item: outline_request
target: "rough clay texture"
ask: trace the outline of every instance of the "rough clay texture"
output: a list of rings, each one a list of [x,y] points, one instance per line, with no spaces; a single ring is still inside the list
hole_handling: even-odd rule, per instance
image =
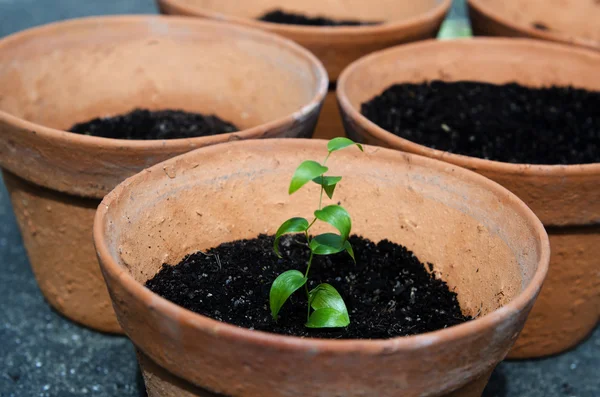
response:
[[[255,27],[276,33],[295,41],[312,52],[323,62],[332,81],[336,81],[343,69],[353,61],[367,54],[395,45],[435,37],[451,5],[451,0],[372,0],[368,1],[360,0],[286,0],[284,10],[310,15],[321,15],[335,19],[359,19],[367,21],[385,21],[379,25],[352,27],[323,27],[284,25],[257,21],[259,17],[283,4],[280,0],[246,0],[242,2],[238,0],[157,0],[162,13],[168,14],[194,16],[222,20]]]
[[[4,170],[3,176],[32,268],[40,289],[50,304],[57,310],[73,320],[103,332],[120,332],[105,284],[100,273],[92,241],[92,224],[99,200],[82,198],[71,196],[32,184]]]
[[[346,133],[344,130],[338,105],[335,89],[329,90],[324,102],[314,133],[313,138],[318,139],[331,139],[335,137],[345,137]]]
[[[600,2],[593,0],[468,0],[470,18],[473,31],[476,35],[493,36],[523,37],[541,39],[576,45],[600,51],[600,30],[598,22],[600,18]]]
[[[99,200],[122,180],[153,164],[195,148],[233,140],[276,137],[308,137],[312,134],[328,84],[325,71],[316,58],[292,42],[267,33],[206,21],[195,21],[157,16],[103,17],[63,22],[8,36],[0,41],[0,86],[12,95],[0,96],[0,165],[9,175],[7,184],[32,265],[42,289],[53,306],[75,321],[106,331],[118,332],[118,328],[99,272],[91,238],[93,211]],[[240,132],[197,138],[138,142],[90,137],[65,132],[74,122],[108,114],[124,113],[136,107],[152,109],[171,108],[218,114],[242,128]],[[73,92],[78,93],[77,101],[73,100]]]
[[[255,140],[208,147],[168,161],[139,174],[120,185],[103,200],[96,217],[94,235],[103,273],[122,327],[139,349],[161,368],[191,383],[225,395],[262,396],[307,396],[319,389],[321,396],[398,396],[443,395],[463,387],[483,388],[484,380],[514,343],[545,277],[550,247],[542,225],[522,202],[498,185],[458,167],[386,149],[366,146],[366,153],[350,150],[339,152],[329,165],[332,174],[346,176],[335,197],[353,214],[353,231],[374,241],[389,240],[402,243],[424,262],[436,263],[435,271],[456,292],[464,313],[481,317],[465,324],[432,333],[380,341],[344,341],[293,338],[242,329],[189,312],[153,294],[142,285],[158,271],[163,263],[176,263],[188,253],[209,248],[224,242],[274,232],[280,222],[292,216],[307,216],[312,212],[317,186],[310,186],[291,196],[286,193],[289,178],[301,160],[324,158],[325,148],[321,140]],[[171,170],[172,178],[164,174],[164,168]],[[321,226],[315,233],[327,230]]]
[[[502,185],[519,196],[536,214],[546,226],[560,230],[560,236],[552,236],[557,245],[552,257],[551,275],[544,285],[539,307],[534,309],[522,338],[517,343],[510,357],[538,357],[557,353],[580,342],[593,328],[598,320],[599,310],[582,310],[582,301],[589,300],[588,307],[600,307],[600,282],[595,275],[598,255],[593,250],[583,248],[600,245],[600,234],[596,226],[600,220],[600,164],[561,166],[544,166],[493,162],[430,149],[398,137],[376,126],[359,113],[361,104],[395,83],[428,81],[434,79],[449,81],[474,80],[496,83],[516,82],[528,86],[570,85],[591,90],[600,90],[600,81],[596,78],[600,63],[600,53],[538,41],[497,39],[474,39],[466,41],[427,42],[389,50],[357,62],[346,71],[338,83],[338,99],[341,105],[346,132],[350,137],[362,142],[389,147],[438,159],[476,171]],[[559,242],[574,234],[569,239],[575,239],[581,227],[588,228],[585,237],[572,246]],[[566,280],[574,281],[574,285],[563,286]],[[555,310],[558,304],[564,310]]]

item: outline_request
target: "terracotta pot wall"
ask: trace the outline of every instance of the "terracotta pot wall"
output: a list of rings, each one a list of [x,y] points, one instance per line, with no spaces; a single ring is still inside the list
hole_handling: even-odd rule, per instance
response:
[[[600,236],[597,226],[600,220],[600,164],[563,166],[518,165],[487,161],[430,149],[398,137],[378,127],[359,114],[361,105],[396,82],[420,82],[437,79],[448,81],[473,80],[497,83],[517,82],[529,86],[569,85],[600,91],[600,81],[597,77],[600,66],[600,53],[540,41],[496,39],[474,39],[441,42],[431,41],[387,50],[362,59],[348,68],[338,83],[338,97],[342,106],[343,120],[348,136],[359,141],[423,155],[468,168],[498,182],[523,199],[550,230],[553,252],[550,274],[538,303],[534,309],[525,330],[510,355],[515,358],[536,357],[557,353],[576,344],[593,329],[598,320],[600,301],[600,279],[594,276],[598,262],[597,247],[600,243]],[[589,228],[584,235],[579,232],[580,228]]]
[[[453,166],[376,147],[367,147],[364,154],[355,149],[337,153],[328,164],[332,174],[345,176],[336,193],[335,201],[340,201],[353,215],[353,232],[376,241],[386,238],[406,245],[423,261],[435,263],[435,270],[457,293],[464,312],[482,318],[460,326],[419,336],[381,341],[328,341],[293,338],[242,329],[189,312],[150,292],[141,285],[155,274],[163,263],[176,264],[184,255],[236,239],[256,237],[260,233],[273,233],[280,222],[292,216],[308,216],[314,209],[316,184],[289,197],[286,187],[294,170],[302,160],[325,157],[324,141],[307,140],[235,142],[206,148],[172,159],[125,181],[105,198],[97,213],[94,236],[103,272],[121,325],[135,344],[153,363],[145,369],[149,384],[163,390],[168,377],[152,374],[150,367],[166,369],[170,374],[213,392],[237,396],[307,396],[319,389],[321,396],[394,396],[443,395],[466,386],[473,396],[480,392],[494,366],[502,359],[518,336],[544,276],[549,254],[544,228],[528,209],[510,193],[482,177]],[[170,170],[172,177],[165,176],[164,169]]]
[[[154,16],[89,18],[48,25],[6,37],[0,41],[0,86],[11,95],[0,95],[0,164],[7,176],[7,184],[31,263],[43,293],[52,305],[71,319],[103,331],[120,332],[98,269],[91,238],[93,211],[99,200],[122,180],[153,164],[196,148],[232,140],[279,137],[311,137],[328,85],[325,70],[315,57],[292,42],[261,31],[208,21]],[[217,115],[238,125],[243,131],[215,136],[164,141],[131,141],[96,138],[65,132],[72,124],[100,116],[124,113],[137,107],[156,109],[175,108]]]
[[[593,0],[586,1],[576,0],[468,0],[469,6],[469,12],[473,30],[476,35],[522,37],[542,39],[580,46],[600,51],[600,30],[597,25],[600,20],[600,3]],[[534,24],[544,26],[549,29],[541,29],[535,28]]]
[[[329,90],[324,102],[322,110],[314,133],[313,138],[318,139],[331,139],[335,137],[342,137],[346,136],[341,119],[341,117],[337,102],[337,98],[335,89]]]
[[[336,81],[342,70],[351,62],[371,52],[398,44],[435,37],[443,20],[451,5],[451,0],[422,0],[418,1],[406,0],[346,0],[342,2],[335,0],[311,0],[287,1],[283,3],[279,0],[248,0],[241,2],[237,0],[157,0],[161,11],[166,14],[194,16],[222,20],[261,28],[284,36],[297,42],[311,51],[323,62],[332,81]],[[378,26],[325,28],[288,25],[260,22],[257,18],[276,8],[313,15],[324,15],[331,18],[342,19],[348,18],[369,21],[386,21]]]

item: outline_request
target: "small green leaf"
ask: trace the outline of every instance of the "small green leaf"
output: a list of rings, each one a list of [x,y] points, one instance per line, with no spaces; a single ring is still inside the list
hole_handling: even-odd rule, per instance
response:
[[[337,290],[331,285],[326,283],[322,283],[309,292],[309,303],[314,310],[317,310],[325,308],[331,308],[341,313],[345,313],[347,316],[347,309],[343,300],[343,299]]]
[[[321,176],[314,179],[312,181],[322,186],[328,197],[331,199],[333,196],[334,191],[337,184],[342,178],[343,177],[327,176]]]
[[[356,260],[354,254],[353,249],[349,241],[346,240],[344,243],[344,247],[347,252],[351,257],[354,262],[355,264],[356,262]]]
[[[341,236],[333,233],[326,233],[314,237],[309,243],[309,247],[314,254],[319,255],[328,255],[338,253],[345,249],[344,245],[344,241]]]
[[[350,216],[346,210],[342,207],[338,205],[329,205],[320,210],[315,211],[315,217],[320,220],[328,223],[336,228],[340,233],[343,241],[347,240],[350,234],[352,225]]]
[[[292,178],[289,189],[289,194],[292,194],[298,190],[308,182],[320,176],[329,170],[328,168],[322,165],[315,161],[307,160],[300,164],[296,170]]]
[[[355,145],[363,152],[363,148],[361,144],[356,143],[350,139],[349,138],[341,137],[331,139],[328,143],[327,148],[330,153],[336,151],[341,150],[345,148],[350,146]]]
[[[282,257],[279,251],[279,240],[284,234],[304,232],[308,229],[309,223],[305,218],[296,217],[288,220],[283,223],[279,228],[276,233],[274,243],[274,250],[278,257]]]
[[[273,283],[270,290],[270,306],[272,317],[276,322],[278,314],[282,306],[293,293],[304,285],[307,281],[303,274],[297,270],[289,270],[279,275]]]
[[[336,328],[347,327],[350,323],[348,315],[339,312],[334,309],[330,308],[324,308],[315,311],[311,314],[305,326],[309,328]]]
[[[310,316],[306,326],[310,328],[323,328],[344,327],[348,326],[350,322],[348,312],[344,302],[341,296],[335,288],[329,284],[323,283],[314,288],[309,294],[309,305],[315,310]]]

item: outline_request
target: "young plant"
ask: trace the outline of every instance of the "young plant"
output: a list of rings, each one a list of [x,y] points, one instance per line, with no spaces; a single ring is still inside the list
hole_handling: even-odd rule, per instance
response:
[[[331,199],[337,185],[342,178],[338,176],[324,176],[328,169],[325,164],[333,152],[355,145],[363,152],[362,146],[347,138],[333,138],[327,145],[328,153],[323,164],[310,160],[304,161],[296,170],[292,178],[289,189],[289,195],[293,194],[306,184],[311,181],[321,186],[318,209],[314,213],[314,219],[310,222],[304,218],[295,217],[284,222],[279,228],[276,233],[274,244],[275,253],[281,258],[279,247],[279,240],[284,234],[295,233],[301,233],[305,235],[310,253],[306,270],[304,274],[297,270],[289,270],[279,275],[273,283],[270,292],[270,308],[273,319],[277,321],[279,311],[291,295],[304,285],[308,300],[307,321],[305,326],[311,328],[326,328],[345,327],[349,325],[350,321],[346,306],[341,296],[335,288],[329,284],[323,283],[309,291],[307,286],[308,278],[314,255],[330,255],[345,251],[355,260],[353,249],[348,240],[351,230],[351,218],[347,211],[339,205],[329,205],[322,208],[323,192]],[[339,233],[325,233],[310,238],[309,231],[317,220],[328,223],[334,227]]]

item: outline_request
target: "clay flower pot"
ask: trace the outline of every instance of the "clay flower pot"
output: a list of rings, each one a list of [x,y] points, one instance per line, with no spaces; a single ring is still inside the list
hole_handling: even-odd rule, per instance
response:
[[[451,0],[348,0],[344,1],[332,0],[243,0],[157,0],[161,12],[168,14],[194,16],[225,21],[259,28],[273,32],[293,40],[313,52],[325,65],[331,81],[335,82],[343,69],[353,61],[369,53],[398,44],[435,37],[451,5]],[[350,19],[364,21],[385,22],[379,25],[330,27],[289,25],[259,21],[260,17],[275,9],[300,13],[311,16],[324,16],[337,19]],[[345,135],[335,100],[335,93],[332,89],[326,101],[315,134],[319,138],[328,138]]]
[[[593,0],[582,1],[578,0],[468,0],[470,17],[473,31],[476,35],[536,38],[581,46],[593,49],[600,50],[600,2]]]
[[[457,295],[464,312],[479,318],[460,325],[430,333],[384,340],[328,340],[285,336],[244,329],[205,317],[173,304],[143,286],[166,263],[176,263],[186,254],[238,239],[255,237],[261,233],[275,233],[279,222],[293,214],[312,213],[316,190],[310,188],[290,196],[286,193],[290,177],[302,160],[323,158],[327,150],[323,140],[262,140],[230,143],[203,148],[154,166],[120,184],[100,205],[95,219],[94,238],[102,270],[120,323],[137,348],[150,396],[208,396],[207,391],[228,396],[346,396],[480,396],[493,367],[504,357],[516,339],[546,275],[550,249],[543,226],[526,205],[501,186],[477,174],[445,163],[377,147],[366,147],[366,152],[344,151],[328,164],[333,175],[349,175],[335,194],[353,216],[353,232],[375,241],[386,238],[409,247],[423,262],[432,262]],[[165,174],[164,169],[171,170],[173,178]]]
[[[102,331],[120,332],[98,265],[92,241],[93,214],[102,197],[124,179],[151,165],[196,148],[232,140],[277,137],[311,137],[328,84],[325,70],[315,57],[295,43],[262,31],[194,19],[153,16],[91,18],[57,23],[18,33],[0,40],[0,85],[4,93],[0,97],[0,162],[31,264],[43,294],[52,306],[73,320]],[[126,113],[137,107],[156,109],[172,108],[216,114],[236,124],[242,132],[187,139],[138,141],[106,139],[64,132],[75,123],[106,115]]]
[[[410,82],[414,83],[437,79],[448,81],[470,80],[495,83],[516,82],[526,86],[571,85],[592,90],[600,90],[600,80],[596,77],[600,66],[600,53],[552,43],[522,39],[471,39],[439,42],[431,41],[386,50],[357,61],[343,73],[338,86],[338,97],[348,135],[355,140],[435,158],[476,171],[508,188],[528,204],[545,225],[550,236],[552,256],[549,274],[541,294],[522,334],[509,356],[513,358],[537,357],[557,353],[577,344],[594,328],[598,320],[600,305],[600,279],[596,276],[600,251],[600,164],[576,165],[538,165],[502,163],[435,150],[406,140],[384,130],[360,114],[360,106],[395,83]]]

